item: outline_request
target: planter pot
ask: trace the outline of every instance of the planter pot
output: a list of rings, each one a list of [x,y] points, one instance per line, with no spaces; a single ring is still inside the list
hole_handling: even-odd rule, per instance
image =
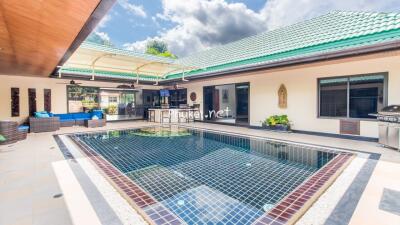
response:
[[[290,125],[286,125],[278,124],[274,126],[269,126],[265,124],[262,124],[262,127],[267,130],[278,131],[289,132],[290,130]]]

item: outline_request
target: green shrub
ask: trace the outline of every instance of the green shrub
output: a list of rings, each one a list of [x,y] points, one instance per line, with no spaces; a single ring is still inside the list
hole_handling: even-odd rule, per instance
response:
[[[264,125],[265,124],[269,126],[275,126],[279,124],[280,125],[289,125],[290,123],[290,122],[287,115],[274,115],[269,117],[264,121]]]
[[[106,110],[107,114],[112,115],[118,114],[117,113],[117,106],[115,105],[110,105]]]

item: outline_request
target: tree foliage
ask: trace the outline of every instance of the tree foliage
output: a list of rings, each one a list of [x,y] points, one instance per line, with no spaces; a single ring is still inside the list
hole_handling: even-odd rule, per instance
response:
[[[164,52],[168,51],[168,47],[166,43],[162,41],[156,40],[152,40],[148,42],[146,46],[146,50],[154,49],[155,50],[160,53],[164,53]],[[146,52],[147,54],[147,51]]]
[[[149,41],[146,46],[146,53],[163,57],[173,58],[177,58],[177,56],[176,56],[169,51],[168,50],[168,46],[165,42],[156,40],[151,40],[153,41]]]

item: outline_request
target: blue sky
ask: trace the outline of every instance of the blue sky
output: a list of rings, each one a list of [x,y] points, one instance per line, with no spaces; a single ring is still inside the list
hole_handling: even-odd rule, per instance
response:
[[[400,12],[400,4],[398,0],[304,0],[117,0],[114,6],[103,19],[94,32],[98,34],[104,39],[108,40],[118,47],[139,51],[144,51],[145,45],[148,41],[153,39],[162,40],[168,44],[170,51],[181,57],[199,51],[263,32],[321,15],[333,10]]]

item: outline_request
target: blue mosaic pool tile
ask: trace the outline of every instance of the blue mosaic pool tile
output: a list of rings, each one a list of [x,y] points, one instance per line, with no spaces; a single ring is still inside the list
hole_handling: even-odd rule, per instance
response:
[[[242,203],[218,191],[203,185],[186,191],[175,196],[158,203],[163,205],[169,209],[181,218],[187,223],[191,225],[210,224],[226,224],[245,225],[249,224],[262,215],[264,212],[253,207]],[[159,205],[148,206],[145,212],[152,211],[154,207],[159,207]]]
[[[247,137],[208,132],[192,129],[187,129],[192,135],[177,137],[152,137],[135,135],[138,129],[129,130],[101,132],[90,134],[79,134],[74,137],[100,156],[92,159],[104,160],[113,165],[99,166],[106,169],[106,173],[116,177],[116,181],[131,198],[140,193],[136,189],[147,193],[135,202],[141,207],[155,224],[220,224],[245,225],[253,223],[267,224],[271,214],[278,218],[298,210],[304,198],[296,199],[296,204],[287,204],[283,215],[276,214],[276,204],[284,205],[281,200],[291,192],[288,200],[299,197],[295,193],[291,193],[296,188],[337,155],[334,151],[321,151],[317,148],[262,139],[254,139]],[[311,186],[302,186],[300,195],[311,196],[316,192]],[[325,182],[328,178],[323,177],[315,183]],[[273,223],[285,223],[274,218]],[[117,177],[114,167],[121,173]],[[125,180],[132,180],[131,184]]]

